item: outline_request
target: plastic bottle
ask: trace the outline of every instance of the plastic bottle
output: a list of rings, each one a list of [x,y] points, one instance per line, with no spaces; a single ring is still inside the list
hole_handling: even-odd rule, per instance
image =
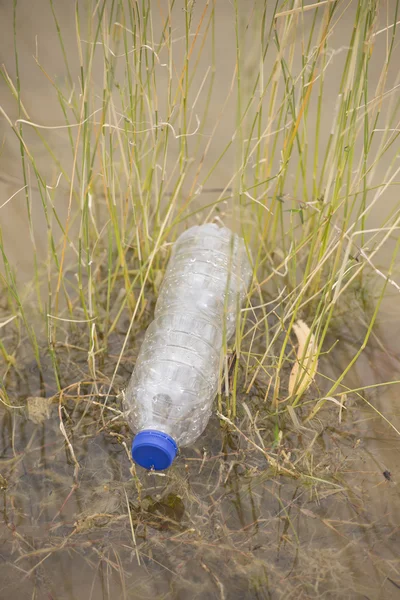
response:
[[[179,237],[174,245],[161,288],[155,311],[155,318],[148,328],[131,378],[125,393],[124,408],[131,428],[136,434],[132,446],[132,456],[135,462],[148,469],[163,470],[171,465],[177,453],[178,446],[188,445],[201,435],[210,417],[212,404],[217,392],[224,336],[228,340],[235,331],[238,309],[244,300],[250,281],[252,272],[243,240],[228,229],[213,224],[191,227]]]

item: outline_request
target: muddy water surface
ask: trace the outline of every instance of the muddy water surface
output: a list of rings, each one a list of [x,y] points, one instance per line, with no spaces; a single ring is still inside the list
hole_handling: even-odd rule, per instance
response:
[[[4,368],[8,392],[18,409],[0,408],[0,500],[3,520],[0,526],[0,598],[78,600],[91,598],[252,599],[314,598],[395,599],[400,597],[399,409],[397,384],[370,388],[364,395],[370,406],[353,393],[340,414],[337,406],[328,402],[315,421],[298,431],[283,418],[284,442],[277,441],[274,430],[275,423],[257,392],[242,397],[253,415],[259,411],[256,429],[244,409],[240,411],[237,427],[225,429],[214,415],[204,435],[191,448],[183,449],[173,469],[162,475],[135,473],[129,458],[130,433],[119,413],[119,393],[130,374],[138,348],[129,348],[122,362],[105,412],[94,402],[106,394],[126,330],[119,331],[113,337],[96,383],[87,378],[87,354],[80,350],[79,330],[60,351],[63,355],[62,386],[67,389],[62,400],[58,398],[50,358],[44,350],[41,371],[28,351],[19,350],[19,369]],[[18,1],[19,64],[23,101],[31,121],[52,126],[64,120],[52,85],[36,65],[37,52],[50,74],[60,82],[67,77],[48,2],[31,3]],[[0,209],[4,246],[21,283],[32,281],[32,242],[42,260],[48,250],[41,197],[28,175],[29,200],[34,224],[30,229],[24,190]],[[204,173],[210,169],[232,137],[236,117],[234,97],[220,114],[235,71],[234,16],[230,2],[216,3],[216,78],[208,132],[220,118],[219,130],[205,158]],[[390,287],[374,336],[344,383],[352,389],[400,379],[398,293]],[[339,376],[364,339],[366,318],[358,303],[349,319],[337,324],[330,341],[336,344],[319,368],[326,378]],[[0,206],[24,185],[19,146],[5,119],[1,119]],[[0,3],[0,54],[10,76],[15,77],[11,3]],[[324,95],[326,122],[322,123],[321,146],[329,137],[344,56],[338,52],[331,67],[331,90]],[[55,2],[75,79],[78,67],[73,11],[67,3]],[[43,130],[43,135],[67,171],[73,160],[65,132],[59,130]],[[209,188],[226,186],[231,178],[234,153],[228,152],[208,181]],[[331,40],[337,51],[348,43],[354,16],[354,3],[349,2],[346,15]],[[60,171],[39,143],[34,153],[39,169],[55,187]],[[68,185],[61,180],[52,198],[62,223],[66,220],[69,195]],[[298,467],[299,478],[268,466],[262,444],[284,469],[286,456]],[[380,226],[383,213],[396,205],[396,194],[389,189],[372,218]],[[2,106],[13,122],[19,116],[14,101],[2,80]],[[377,39],[376,60],[371,66],[371,90],[378,84],[384,47]],[[205,73],[210,63],[211,48],[206,45],[201,73]],[[326,379],[320,378],[309,399],[326,388]],[[375,178],[384,181],[386,165],[378,164]],[[94,83],[101,91],[102,65],[94,74]],[[176,37],[182,34],[182,16],[176,16]],[[7,326],[1,330],[8,344],[14,332]],[[74,450],[73,456],[60,429],[60,420]],[[387,266],[391,255],[382,252],[380,268]],[[35,148],[36,134],[27,129],[26,136]],[[249,44],[248,66],[255,59]]]

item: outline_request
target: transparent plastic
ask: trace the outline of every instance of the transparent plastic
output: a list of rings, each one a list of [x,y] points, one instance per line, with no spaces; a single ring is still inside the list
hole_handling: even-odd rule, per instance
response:
[[[188,445],[201,435],[210,417],[213,402],[217,392],[224,335],[229,339],[235,331],[238,312],[247,292],[252,273],[243,240],[228,229],[213,224],[191,227],[179,237],[174,245],[155,309],[155,318],[148,328],[131,378],[125,393],[124,408],[132,431],[155,430],[168,434],[180,446]]]

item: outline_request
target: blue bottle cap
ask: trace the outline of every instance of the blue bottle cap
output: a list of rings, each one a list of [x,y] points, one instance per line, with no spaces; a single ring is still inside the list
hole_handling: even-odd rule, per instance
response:
[[[170,467],[176,456],[178,448],[176,443],[172,437],[160,431],[147,429],[141,431],[133,438],[132,449],[132,457],[135,462],[144,468],[158,470],[164,470]]]

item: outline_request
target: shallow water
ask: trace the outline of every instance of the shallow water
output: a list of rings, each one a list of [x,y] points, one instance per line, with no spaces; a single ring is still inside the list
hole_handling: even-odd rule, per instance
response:
[[[365,398],[391,422],[391,426],[354,394],[350,394],[340,423],[338,406],[328,402],[315,420],[299,431],[285,418],[278,423],[284,431],[284,442],[276,446],[273,421],[258,394],[242,397],[253,415],[259,410],[256,429],[242,408],[235,428],[225,427],[214,415],[203,435],[192,447],[183,449],[173,469],[162,475],[135,472],[129,458],[130,432],[119,414],[121,389],[129,378],[137,348],[129,348],[120,367],[106,410],[92,400],[102,401],[122,345],[125,329],[113,335],[96,381],[88,377],[87,352],[78,350],[80,332],[66,338],[66,346],[61,348],[63,399],[45,402],[57,393],[50,357],[44,351],[41,372],[23,342],[16,340],[20,369],[7,371],[5,383],[17,410],[0,406],[0,489],[2,517],[0,528],[0,598],[71,600],[98,598],[223,599],[270,600],[320,598],[387,600],[400,598],[399,524],[400,520],[398,432],[400,425],[397,385],[370,388]],[[18,2],[21,77],[25,102],[31,121],[53,124],[64,120],[49,82],[33,68],[37,32],[41,56],[52,73],[60,79],[66,76],[46,1],[41,12],[26,0]],[[400,379],[398,293],[392,289],[387,295],[375,334],[344,383],[351,389]],[[21,281],[32,281],[32,251],[24,197],[20,193],[0,211],[5,246]],[[211,129],[231,82],[235,57],[231,3],[217,3],[217,71],[215,99],[209,116]],[[366,331],[358,304],[331,336],[335,346],[319,367],[324,376],[337,377],[357,350]],[[23,185],[18,145],[2,120],[0,130],[4,144],[1,156],[0,205]],[[205,172],[214,164],[231,135],[236,111],[233,98],[226,108],[215,141],[205,159]],[[11,75],[14,68],[10,4],[0,3],[0,56]],[[39,258],[46,253],[45,225],[39,195],[31,185],[35,238]],[[207,184],[210,188],[225,186],[231,175],[232,156],[228,152]],[[54,131],[45,133],[67,170],[71,160],[63,133]],[[333,114],[342,54],[337,55],[332,77],[332,93],[325,96],[326,114]],[[331,42],[336,49],[345,44],[352,25],[350,2],[347,18]],[[74,32],[74,16],[65,3],[55,2],[65,30]],[[44,151],[36,151],[39,167],[56,181],[58,174]],[[67,215],[68,188],[61,183],[56,195],[61,220]],[[262,445],[283,469],[295,463],[298,478],[269,467]],[[371,64],[371,88],[377,84],[383,48],[377,40],[376,61]],[[2,105],[15,120],[14,105],[1,82]],[[385,194],[384,211],[396,204],[395,186]],[[0,330],[9,347],[14,331],[11,325]],[[321,144],[327,143],[331,121],[322,126]],[[74,457],[60,428],[60,419],[74,451]],[[375,178],[384,180],[384,165],[379,165]],[[380,265],[387,265],[390,255],[383,252]],[[210,61],[206,51],[204,55],[204,73]],[[71,42],[72,64],[76,60]]]
[[[183,448],[172,469],[163,474],[149,474],[138,468],[136,473],[129,457],[131,434],[119,412],[121,401],[117,394],[128,378],[135,351],[129,348],[103,415],[102,403],[116,359],[111,349],[101,377],[95,382],[86,376],[85,356],[65,347],[59,355],[64,368],[62,400],[58,395],[48,356],[42,356],[42,373],[28,360],[24,369],[7,377],[7,389],[20,409],[2,410],[0,445],[2,516],[0,544],[0,597],[72,599],[91,598],[236,598],[257,599],[306,598],[395,599],[399,595],[398,557],[400,506],[398,488],[398,434],[354,394],[349,394],[339,422],[339,407],[328,402],[314,421],[299,430],[284,416],[278,420],[284,439],[278,445],[274,433],[276,419],[256,392],[242,397],[255,421],[241,407],[235,426],[226,426],[214,415],[204,433],[191,448]],[[371,344],[345,383],[353,389],[366,384],[366,373],[375,383],[399,376],[398,359]],[[352,324],[352,336],[347,328],[333,336],[341,345],[334,364],[326,357],[320,369],[327,377],[338,375],[355,350],[354,339],[363,332]],[[364,392],[365,398],[388,418],[395,427],[400,427],[395,385]],[[266,456],[278,462],[271,468]],[[68,442],[60,429],[60,420],[64,426]],[[284,470],[296,468],[293,476]]]
[[[259,438],[243,412],[238,419],[241,432],[225,430],[214,416],[204,434],[191,448],[183,449],[174,467],[164,474],[133,473],[127,451],[131,438],[123,419],[101,421],[101,407],[85,400],[88,390],[72,391],[61,409],[57,403],[51,406],[42,423],[35,423],[21,411],[3,411],[1,438],[2,491],[1,576],[0,597],[37,598],[250,598],[398,598],[398,555],[400,506],[397,483],[398,447],[397,436],[368,410],[349,398],[348,411],[339,425],[337,408],[327,408],[310,429],[296,432],[287,424],[284,445],[273,449],[272,423],[265,418],[258,420]],[[285,468],[285,456],[291,453],[290,459],[305,476],[298,479],[275,473],[258,447],[261,439],[267,451]],[[78,463],[78,471],[59,428],[59,410]],[[259,400],[245,398],[253,414],[263,405]],[[385,402],[392,398],[389,391],[385,392]]]

